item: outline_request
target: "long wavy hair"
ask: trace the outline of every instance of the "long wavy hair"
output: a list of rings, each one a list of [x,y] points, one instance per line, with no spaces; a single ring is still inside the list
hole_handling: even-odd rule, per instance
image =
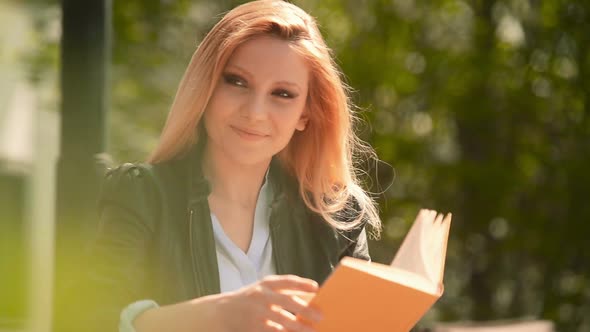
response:
[[[353,129],[355,118],[346,85],[328,47],[325,43],[314,19],[300,8],[288,2],[275,0],[259,0],[243,4],[228,12],[211,30],[197,48],[181,81],[157,147],[148,159],[149,163],[159,163],[176,158],[185,153],[197,142],[201,128],[199,124],[221,73],[233,51],[244,42],[263,35],[270,35],[290,43],[297,52],[305,59],[310,71],[309,91],[305,107],[309,118],[305,131],[296,132],[284,150],[277,156],[284,168],[298,180],[300,195],[308,208],[321,215],[327,223],[341,230],[350,230],[366,222],[371,225],[373,235],[378,236],[380,228],[380,219],[373,199],[361,188],[354,162],[359,152],[373,154],[373,150],[356,136]],[[343,222],[342,216],[349,221]]]

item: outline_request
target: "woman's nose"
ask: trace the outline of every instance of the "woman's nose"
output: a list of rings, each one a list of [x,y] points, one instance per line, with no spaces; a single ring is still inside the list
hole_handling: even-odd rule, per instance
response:
[[[242,116],[254,120],[258,120],[266,118],[268,114],[268,107],[267,102],[265,96],[258,94],[251,94],[248,99],[246,103],[242,106],[241,112]]]

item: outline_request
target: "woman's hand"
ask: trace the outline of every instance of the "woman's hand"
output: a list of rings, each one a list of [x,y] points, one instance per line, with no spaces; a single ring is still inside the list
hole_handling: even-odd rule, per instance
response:
[[[233,292],[222,294],[217,298],[213,317],[216,321],[215,325],[220,327],[221,332],[240,331],[246,332],[277,331],[288,331],[292,332],[299,331],[310,332],[314,330],[309,326],[295,318],[297,314],[306,321],[315,322],[320,320],[320,313],[307,306],[307,299],[311,298],[318,290],[318,286],[315,281],[291,275],[273,275],[265,278],[256,283]]]
[[[136,332],[159,332],[164,331],[185,332],[203,331],[226,332],[259,332],[270,331],[313,332],[312,328],[296,318],[297,314],[306,322],[318,322],[321,314],[307,306],[308,300],[315,295],[319,287],[315,281],[291,275],[275,275],[266,277],[258,282],[233,292],[212,295],[148,310],[138,316],[133,323]]]

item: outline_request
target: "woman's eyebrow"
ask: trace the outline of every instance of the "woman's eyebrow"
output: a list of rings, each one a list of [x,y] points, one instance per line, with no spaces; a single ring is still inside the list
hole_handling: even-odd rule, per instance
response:
[[[275,83],[280,84],[289,85],[295,87],[295,88],[299,88],[299,85],[296,83],[288,81],[282,80]]]
[[[290,87],[290,89],[293,89],[292,93],[293,92],[297,93],[298,95],[301,91],[301,86],[300,88],[299,84],[293,82],[281,80],[281,81],[276,82],[276,84],[283,85]]]
[[[227,64],[226,68],[224,69],[229,70],[235,70],[239,72],[247,78],[251,77],[252,76],[250,72],[239,66],[234,64]]]
[[[247,70],[243,68],[238,65],[230,63],[226,65],[226,70],[232,71],[233,70],[237,71],[241,74],[244,75],[247,80],[249,80],[252,78],[252,74]],[[280,80],[273,83],[277,84],[286,85],[290,86],[299,90],[301,89],[300,85],[294,82],[285,80]]]

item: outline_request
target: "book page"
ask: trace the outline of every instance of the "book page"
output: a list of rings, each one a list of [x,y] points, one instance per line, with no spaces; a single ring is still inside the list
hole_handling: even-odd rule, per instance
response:
[[[439,285],[442,289],[442,281],[444,269],[444,263],[446,256],[446,246],[450,225],[451,215],[449,214],[443,219],[442,213],[438,215],[436,211],[423,209],[419,213],[410,230],[404,240],[391,264],[391,266],[406,270],[422,276],[434,284]]]
[[[447,214],[444,219],[442,214],[437,214],[436,218],[432,221],[428,220],[425,221],[424,232],[421,244],[421,251],[427,274],[429,279],[438,284],[442,284],[444,272],[444,266],[446,259],[446,250],[450,224],[451,215]]]
[[[428,219],[431,218],[429,211],[425,210],[421,210],[405,237],[392,262],[391,265],[400,269],[406,270],[422,276],[430,280],[427,273],[424,260],[422,257],[422,250],[419,244],[422,242],[424,219]]]

